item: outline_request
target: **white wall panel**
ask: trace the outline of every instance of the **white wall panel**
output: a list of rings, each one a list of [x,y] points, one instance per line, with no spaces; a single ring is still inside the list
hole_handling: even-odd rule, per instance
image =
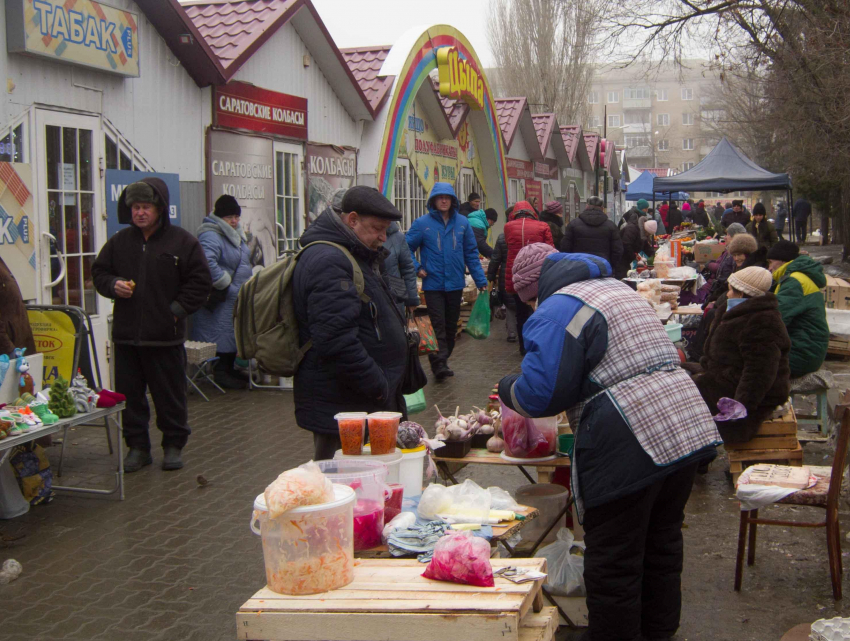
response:
[[[36,103],[104,115],[114,124],[158,171],[179,173],[182,180],[203,180],[203,132],[210,119],[209,89],[203,90],[197,86],[135,4],[126,0],[111,0],[114,6],[139,13],[140,25],[141,77],[127,78],[73,65],[6,52],[5,5],[0,13],[0,79],[6,79],[6,92],[0,102],[0,126]]]
[[[310,141],[345,146],[359,147],[360,142],[357,124],[347,112],[313,58],[307,68],[303,66],[304,55],[310,53],[307,47],[291,24],[285,24],[242,66],[233,79],[248,82],[263,88],[307,98],[308,102],[308,129]]]

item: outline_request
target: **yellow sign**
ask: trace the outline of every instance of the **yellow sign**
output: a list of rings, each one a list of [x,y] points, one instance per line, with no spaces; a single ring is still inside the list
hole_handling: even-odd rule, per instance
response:
[[[439,80],[439,91],[442,96],[462,100],[468,104],[472,109],[480,110],[484,109],[484,81],[482,75],[473,61],[460,58],[457,47],[444,47],[437,50],[437,60]]]
[[[69,316],[63,312],[57,311],[46,311],[28,310],[28,316],[36,346],[37,351],[43,354],[43,386],[49,386],[60,374],[67,382],[73,379],[73,371],[76,334],[73,322]]]
[[[139,59],[138,15],[91,0],[10,0],[6,3],[7,19],[7,48],[9,52],[19,52],[77,64],[125,76],[136,77],[140,76]]]

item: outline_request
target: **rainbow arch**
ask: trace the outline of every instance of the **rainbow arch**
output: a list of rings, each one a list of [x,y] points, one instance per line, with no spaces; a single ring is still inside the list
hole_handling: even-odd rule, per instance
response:
[[[447,25],[438,25],[429,28],[418,38],[397,78],[389,108],[381,146],[377,170],[378,188],[387,198],[391,197],[400,138],[405,130],[405,117],[421,85],[437,67],[436,52],[440,47],[457,46],[461,57],[473,60],[481,73],[485,86],[485,106],[484,111],[496,160],[503,200],[508,203],[507,178],[504,143],[490,86],[479,60],[467,39],[456,29]]]

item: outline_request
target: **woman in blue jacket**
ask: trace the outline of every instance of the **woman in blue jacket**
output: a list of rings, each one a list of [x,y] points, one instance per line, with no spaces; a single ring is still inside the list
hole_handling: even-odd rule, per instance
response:
[[[252,275],[249,250],[246,237],[240,225],[241,208],[235,198],[229,195],[223,195],[216,201],[213,212],[206,217],[198,231],[198,239],[204,251],[210,270],[215,290],[226,291],[226,298],[218,304],[209,303],[193,315],[192,340],[217,344],[216,351],[219,360],[214,369],[214,380],[221,387],[232,389],[244,389],[248,379],[234,370],[237,349],[233,323],[233,310],[240,288]]]
[[[487,281],[480,263],[477,243],[468,219],[459,214],[459,202],[450,183],[436,182],[433,187],[428,200],[428,214],[414,221],[406,236],[418,275],[423,279],[423,289],[430,318],[439,346],[438,354],[429,354],[432,370],[437,380],[441,381],[454,374],[448,367],[448,359],[453,351],[465,279],[465,271],[467,267],[477,287],[482,291],[486,290]],[[414,255],[418,249],[421,253],[418,261]]]

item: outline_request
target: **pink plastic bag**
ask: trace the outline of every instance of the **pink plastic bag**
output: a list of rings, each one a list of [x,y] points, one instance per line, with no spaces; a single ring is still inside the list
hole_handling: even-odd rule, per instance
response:
[[[483,587],[494,587],[493,571],[490,562],[490,544],[482,538],[473,536],[469,531],[449,533],[437,542],[432,559],[422,575],[425,578]]]
[[[557,426],[551,440],[537,427],[534,420],[523,417],[506,406],[500,400],[501,410],[501,426],[505,443],[505,454],[510,457],[517,458],[543,458],[552,454],[555,449],[555,441],[557,437]]]

